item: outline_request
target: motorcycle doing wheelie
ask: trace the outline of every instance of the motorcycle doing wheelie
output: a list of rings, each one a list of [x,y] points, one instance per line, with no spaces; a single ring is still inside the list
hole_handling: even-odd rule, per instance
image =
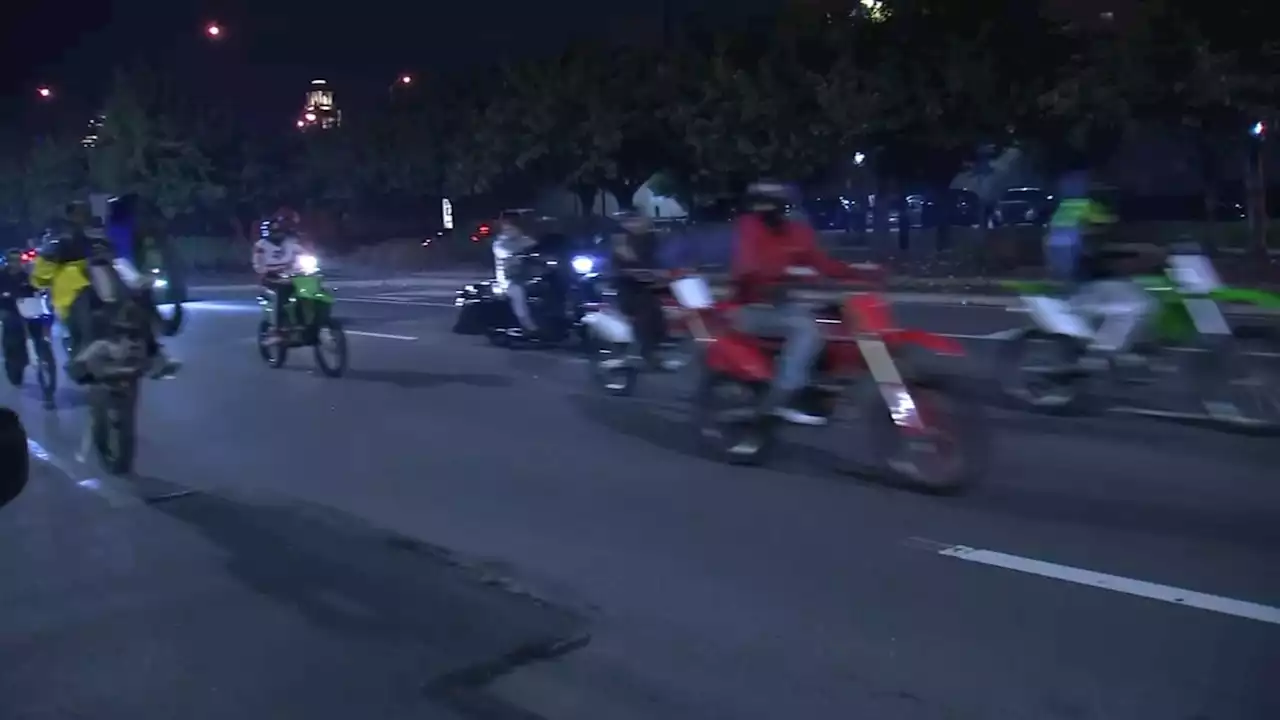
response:
[[[692,338],[688,335],[685,320],[691,312],[666,292],[662,295],[664,322],[671,317],[680,334],[666,333],[669,339],[656,349],[656,358],[644,358],[635,327],[635,319],[628,317],[616,301],[618,297],[617,291],[602,292],[602,303],[587,305],[582,321],[587,330],[587,350],[592,382],[607,393],[618,396],[631,395],[635,391],[641,371],[652,363],[669,372],[678,370],[687,365],[691,357]],[[656,284],[660,279],[658,274],[652,271],[630,271],[639,279]]]
[[[1145,320],[1131,353],[1101,355],[1090,350],[1095,338],[1109,320],[1113,309],[1051,297],[1047,287],[1038,283],[1008,283],[1021,294],[1021,309],[1032,322],[1008,334],[1000,353],[1000,372],[1004,392],[1028,407],[1050,413],[1082,409],[1103,396],[1119,402],[1109,411],[1158,418],[1207,422],[1228,429],[1280,430],[1280,383],[1269,377],[1261,357],[1274,355],[1279,338],[1270,326],[1229,322],[1223,312],[1222,305],[1280,308],[1280,296],[1262,291],[1228,287],[1222,284],[1210,260],[1193,248],[1181,248],[1170,254],[1164,274],[1132,278],[1151,300],[1153,315]],[[1036,349],[1048,350],[1050,357],[1039,364],[1031,361]],[[1172,376],[1178,380],[1166,388],[1159,380]],[[1160,402],[1168,397],[1174,405]]]
[[[43,296],[39,294],[23,297],[16,297],[10,292],[5,292],[0,297],[10,309],[4,310],[3,325],[3,350],[6,376],[14,387],[22,386],[26,368],[31,365],[32,352],[28,351],[28,339],[36,360],[35,365],[37,379],[45,406],[52,407],[57,381],[57,368],[50,340],[53,316]]]
[[[346,370],[348,362],[347,339],[341,322],[333,314],[335,298],[326,287],[316,259],[313,255],[299,255],[294,269],[287,278],[292,290],[282,309],[278,328],[273,306],[272,292],[264,290],[257,299],[264,312],[258,326],[258,346],[261,357],[272,368],[284,367],[291,348],[312,347],[317,365],[323,374],[330,377],[340,377]]]
[[[943,376],[927,373],[903,360],[911,347],[949,356],[964,356],[963,348],[953,340],[922,331],[895,328],[887,302],[877,293],[852,293],[833,306],[829,304],[817,314],[826,327],[832,328],[811,385],[802,392],[800,404],[804,409],[829,418],[845,395],[855,402],[874,455],[871,471],[894,481],[932,493],[954,493],[968,488],[984,475],[988,449],[987,427],[977,406],[955,394]],[[782,339],[756,337],[737,330],[727,318],[737,307],[727,303],[716,304],[706,281],[695,277],[672,282],[672,290],[682,305],[698,312],[690,326],[703,347],[700,357],[700,379],[695,402],[696,425],[703,444],[716,455],[734,464],[760,464],[774,445],[780,420],[759,410],[774,375],[774,362],[783,345]]]
[[[154,315],[142,294],[150,292],[151,277],[139,273],[126,261],[98,256],[90,258],[87,268],[91,289],[97,301],[93,309],[94,339],[104,341],[104,350],[93,357],[85,369],[92,380],[88,385],[90,418],[85,445],[92,445],[107,471],[116,474],[131,472],[135,460],[137,437],[137,411],[141,379],[151,371],[152,359],[148,350],[147,325],[154,322]]]

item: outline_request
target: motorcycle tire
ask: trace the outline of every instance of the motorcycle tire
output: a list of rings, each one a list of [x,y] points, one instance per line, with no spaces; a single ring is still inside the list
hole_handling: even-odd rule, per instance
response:
[[[132,471],[136,449],[136,412],[139,386],[136,380],[126,382],[98,385],[91,389],[93,395],[90,405],[92,441],[103,467],[107,472],[118,475],[126,474]]]
[[[257,336],[257,343],[260,356],[269,367],[275,369],[283,367],[287,361],[289,348],[287,344],[283,341],[273,345],[268,344],[267,340],[272,330],[272,325],[268,319],[262,319],[259,324]]]
[[[695,393],[693,419],[699,443],[705,453],[728,464],[754,466],[766,463],[776,446],[776,422],[773,418],[760,416],[757,410],[765,388],[748,384],[726,375],[703,368]],[[732,393],[735,397],[723,406],[720,401],[721,397]]]
[[[1026,383],[1025,359],[1032,343],[1047,343],[1062,357],[1064,365],[1078,360],[1083,349],[1079,341],[1072,337],[1047,332],[1035,327],[1017,329],[1006,339],[1000,342],[997,350],[996,379],[1002,394],[1015,402],[1018,407],[1054,414],[1072,413],[1082,410],[1088,401],[1087,384],[1088,377],[1084,375],[1065,377],[1063,383],[1054,385],[1054,389],[1043,391]]]
[[[181,303],[174,303],[172,311],[167,317],[157,309],[160,315],[157,330],[163,335],[167,337],[176,336],[181,330],[185,316],[185,312]]]
[[[51,400],[56,392],[58,369],[52,348],[47,337],[36,344],[36,354],[37,358],[36,367],[38,384],[46,400]]]
[[[5,365],[6,376],[10,383],[15,387],[21,387],[24,381],[25,367],[25,363],[18,362],[11,358],[6,358]]]
[[[889,480],[892,484],[933,495],[957,495],[974,487],[986,476],[991,456],[991,439],[990,426],[980,405],[957,391],[951,381],[941,376],[906,379],[907,389],[927,428],[923,431],[905,428],[894,422],[879,387],[873,382],[863,383],[857,390],[857,399],[873,451],[872,469],[876,474]]]
[[[635,364],[630,362],[616,368],[606,368],[602,366],[604,362],[621,357],[625,358],[630,349],[627,345],[608,342],[589,333],[584,340],[586,345],[588,365],[592,384],[605,393],[619,398],[633,395],[638,384],[639,371]]]
[[[336,362],[330,364],[324,353],[323,344],[320,337],[320,333],[317,333],[316,342],[313,348],[315,360],[322,373],[328,377],[334,378],[341,377],[345,372],[348,366],[348,347],[346,335],[339,320],[329,317],[324,322],[323,329],[328,331],[332,338],[338,356]]]
[[[1280,357],[1280,333],[1268,326],[1246,326],[1235,329],[1230,344],[1198,355],[1203,365],[1192,372],[1192,377],[1198,378],[1198,393],[1206,400],[1222,399],[1236,405],[1239,416],[1215,421],[1222,429],[1244,433],[1262,435],[1280,434],[1280,370],[1275,365],[1275,358]]]

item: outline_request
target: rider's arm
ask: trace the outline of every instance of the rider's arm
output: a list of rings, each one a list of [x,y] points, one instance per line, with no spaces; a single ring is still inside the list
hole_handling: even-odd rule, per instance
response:
[[[821,275],[833,279],[845,279],[859,281],[869,281],[873,279],[870,274],[856,267],[837,260],[833,258],[823,251],[817,241],[816,234],[810,225],[802,223],[794,223],[792,227],[793,241],[801,250],[804,258],[803,262],[818,271]]]
[[[262,276],[266,276],[268,269],[266,262],[266,248],[261,240],[254,243],[252,255],[252,264],[255,274]]]

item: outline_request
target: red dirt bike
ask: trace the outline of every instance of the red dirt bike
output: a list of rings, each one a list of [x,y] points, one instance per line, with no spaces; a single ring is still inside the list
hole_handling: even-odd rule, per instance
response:
[[[876,292],[849,292],[840,303],[825,303],[816,310],[819,321],[830,330],[810,386],[800,393],[799,404],[806,411],[830,419],[840,399],[849,396],[858,409],[858,424],[868,432],[873,458],[869,470],[894,482],[932,493],[956,493],[974,484],[984,476],[989,446],[987,427],[979,407],[955,394],[944,376],[926,374],[903,359],[908,349],[919,349],[940,355],[964,356],[964,349],[954,340],[923,331],[896,328],[887,301]],[[696,276],[671,283],[673,292],[685,308],[698,308],[698,316],[690,322],[695,337],[704,345],[700,358],[701,376],[695,400],[695,421],[704,447],[717,457],[735,464],[761,464],[775,445],[780,419],[762,411],[761,403],[774,375],[774,361],[783,344],[782,338],[757,337],[735,329],[729,318],[740,306],[730,302],[716,303],[706,282]],[[850,426],[836,423],[832,428],[847,431]]]

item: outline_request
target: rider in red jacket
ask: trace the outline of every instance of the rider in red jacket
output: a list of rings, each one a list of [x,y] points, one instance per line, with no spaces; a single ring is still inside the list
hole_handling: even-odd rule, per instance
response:
[[[791,422],[810,425],[824,424],[826,419],[794,407],[795,395],[808,385],[811,370],[823,347],[823,338],[817,321],[808,308],[785,296],[785,283],[822,278],[870,280],[865,272],[831,258],[818,245],[815,232],[809,224],[787,217],[788,195],[786,187],[778,183],[760,182],[752,185],[746,195],[745,212],[736,225],[736,243],[732,267],[732,283],[738,300],[745,305],[738,320],[743,330],[752,334],[784,336],[785,343],[776,366],[774,382],[764,410]]]

